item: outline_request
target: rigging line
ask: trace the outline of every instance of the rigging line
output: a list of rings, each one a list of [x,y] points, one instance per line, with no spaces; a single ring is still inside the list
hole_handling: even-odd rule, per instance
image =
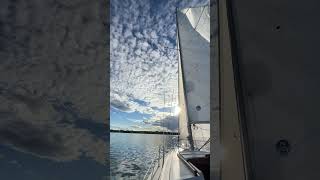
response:
[[[210,138],[200,147],[199,151],[206,145],[210,142]]]
[[[164,95],[164,109],[166,105],[165,102],[165,92],[164,88],[165,90],[165,86],[163,89],[164,93],[163,91]],[[162,126],[164,129],[164,113],[162,113],[163,117],[162,118]],[[164,143],[164,135],[163,137],[163,145]],[[164,134],[164,130],[162,130],[163,132],[163,136]]]
[[[165,146],[165,142],[164,141],[165,141],[164,136],[164,131],[163,129],[163,147],[162,152],[163,150],[162,155],[162,160],[163,158],[162,165],[162,169],[164,165],[164,152],[165,148],[164,150]],[[164,90],[164,108],[166,103],[165,98],[166,98],[165,95],[166,95]],[[164,126],[164,112],[163,115],[163,121],[162,119],[163,123],[163,128]],[[164,88],[165,90],[165,87]]]
[[[186,14],[190,9],[190,6],[184,14],[185,16]]]
[[[171,98],[170,107],[170,114],[171,118],[173,114],[172,111],[172,102],[173,102]],[[167,132],[169,132],[170,127],[169,118],[167,121]],[[167,136],[166,135],[167,139],[167,144],[169,142],[168,139],[171,139]],[[171,149],[171,144],[169,144],[169,145]],[[172,93],[172,95],[173,95],[173,94]]]
[[[201,36],[199,33],[200,32],[197,32],[196,28],[194,28],[191,24],[191,28],[194,30]],[[191,39],[187,41],[189,42],[186,44],[190,44],[193,40]],[[205,7],[209,6],[207,5],[205,6],[198,6],[200,7],[204,7],[203,9],[203,11]],[[188,12],[184,13],[185,17],[188,19],[187,15],[185,14]],[[201,14],[200,18],[201,17],[203,12],[202,10]],[[187,11],[190,9],[189,7]],[[179,28],[178,24],[177,27],[178,28]],[[178,17],[177,20],[178,22]],[[199,17],[199,19],[198,22],[200,19]],[[186,47],[185,49],[187,49]]]
[[[203,14],[205,8],[203,8],[199,18],[195,27],[194,26],[195,31],[197,27]]]

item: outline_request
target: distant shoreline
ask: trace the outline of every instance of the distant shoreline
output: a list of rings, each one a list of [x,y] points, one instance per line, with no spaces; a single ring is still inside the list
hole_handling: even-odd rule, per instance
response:
[[[110,130],[110,132],[125,133],[133,133],[148,134],[158,134],[173,135],[179,135],[179,133],[177,132],[168,132],[152,131],[139,131],[123,130]]]

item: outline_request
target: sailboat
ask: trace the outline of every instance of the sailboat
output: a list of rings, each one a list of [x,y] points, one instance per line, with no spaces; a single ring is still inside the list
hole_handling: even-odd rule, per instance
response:
[[[230,0],[226,1],[217,1],[217,26],[218,32],[217,37],[210,37],[216,40],[212,43],[215,47],[210,62],[211,72],[211,97],[210,126],[211,130],[210,139],[210,166],[204,166],[210,169],[210,178],[216,180],[281,180],[304,179],[320,179],[319,166],[319,103],[319,60],[318,45],[320,25],[316,23],[319,18],[318,1],[310,1],[302,3],[298,1],[241,1]],[[194,37],[204,37],[204,31],[190,28],[195,26],[193,17],[186,14],[191,10],[177,12],[180,57],[179,78],[179,105],[186,111],[180,114],[180,150],[172,151],[161,159],[165,162],[153,171],[149,179],[207,179],[203,172],[205,168],[201,168],[192,159],[197,160],[197,156],[203,158],[208,157],[207,152],[198,151],[198,145],[193,138],[196,134],[192,128],[193,124],[199,124],[207,117],[199,114],[205,110],[202,104],[197,107],[202,101],[190,101],[197,93],[196,86],[188,85],[191,77],[198,76],[187,69],[192,67],[192,61],[188,61],[187,53],[197,58]],[[193,43],[185,44],[185,39],[191,38]],[[184,31],[183,27],[189,27],[189,31]],[[194,105],[199,111],[194,111]],[[200,97],[207,97],[204,93]]]
[[[200,6],[181,9],[177,9],[176,13],[177,25],[177,37],[179,64],[178,79],[179,79],[178,86],[179,106],[181,110],[179,114],[179,135],[177,147],[164,155],[165,150],[162,150],[163,156],[156,161],[154,167],[150,170],[145,178],[151,180],[155,179],[159,180],[190,179],[195,179],[199,180],[210,179],[210,125],[211,121],[210,114],[210,15],[209,6]]]

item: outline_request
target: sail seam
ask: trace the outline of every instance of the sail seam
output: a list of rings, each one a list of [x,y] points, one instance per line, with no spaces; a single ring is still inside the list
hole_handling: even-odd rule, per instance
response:
[[[202,10],[198,20],[195,27],[193,28],[196,30],[202,16],[205,8],[202,8]]]

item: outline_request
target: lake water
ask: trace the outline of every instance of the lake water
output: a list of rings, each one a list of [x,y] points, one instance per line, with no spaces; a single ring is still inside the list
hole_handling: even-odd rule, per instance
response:
[[[140,179],[142,180],[148,168],[153,160],[158,156],[159,152],[159,146],[165,143],[168,148],[173,148],[175,143],[177,142],[177,135],[169,135],[147,134],[123,133],[110,133],[110,161],[111,179]]]

